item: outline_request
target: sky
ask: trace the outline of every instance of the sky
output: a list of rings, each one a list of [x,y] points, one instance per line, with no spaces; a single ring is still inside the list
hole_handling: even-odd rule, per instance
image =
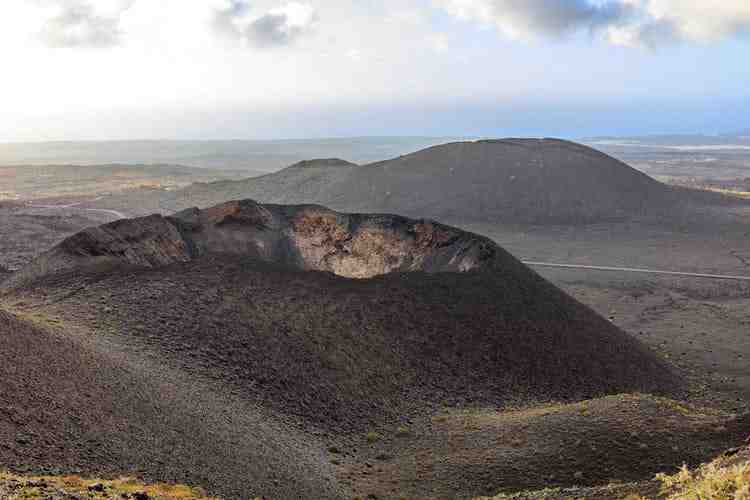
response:
[[[750,0],[70,0],[3,0],[0,4],[0,141],[147,139],[253,139],[415,135],[422,136],[553,136],[630,135],[672,133],[721,133],[750,129]]]

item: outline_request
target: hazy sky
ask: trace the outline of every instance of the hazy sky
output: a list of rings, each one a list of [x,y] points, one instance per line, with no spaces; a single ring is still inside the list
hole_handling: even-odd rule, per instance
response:
[[[374,135],[579,135],[729,131],[750,128],[750,0],[299,0],[1,0],[0,5],[0,141],[155,138],[263,138]]]

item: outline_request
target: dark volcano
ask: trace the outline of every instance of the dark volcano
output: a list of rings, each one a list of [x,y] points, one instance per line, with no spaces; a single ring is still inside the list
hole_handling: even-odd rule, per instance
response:
[[[351,446],[348,438],[398,423],[423,421],[440,408],[502,407],[549,401],[569,401],[624,392],[672,393],[681,385],[669,367],[644,346],[534,273],[489,239],[437,223],[394,216],[341,214],[319,206],[275,206],[242,201],[165,217],[156,216],[120,221],[85,231],[66,240],[3,284],[0,301],[27,319],[3,315],[0,384],[14,415],[0,423],[6,435],[28,435],[25,442],[0,451],[4,463],[32,467],[113,471],[146,470],[150,477],[201,485],[234,498],[258,492],[276,498],[345,498],[353,493],[343,484],[326,483],[332,466],[322,455],[331,442]]]
[[[359,167],[339,160],[314,160],[294,165],[277,173],[241,181],[194,185],[172,196],[170,206],[180,207],[184,199],[204,207],[230,198],[251,198],[268,203],[315,203],[346,211],[393,212],[412,216],[462,220],[535,223],[584,223],[627,219],[634,217],[662,217],[680,214],[690,205],[716,201],[713,197],[667,186],[599,151],[571,142],[552,139],[507,139],[445,144],[387,161]]]

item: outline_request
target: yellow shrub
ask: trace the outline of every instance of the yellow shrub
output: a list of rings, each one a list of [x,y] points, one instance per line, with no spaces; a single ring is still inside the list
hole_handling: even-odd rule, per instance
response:
[[[661,481],[663,486],[663,494],[670,500],[750,500],[750,463],[721,467],[715,462],[703,466],[692,472],[685,466],[675,475],[660,474],[656,478]]]

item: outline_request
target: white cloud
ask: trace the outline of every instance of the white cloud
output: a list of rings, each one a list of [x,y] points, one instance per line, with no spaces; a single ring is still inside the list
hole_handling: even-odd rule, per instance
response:
[[[120,17],[126,10],[132,6],[135,0],[100,0],[96,2],[89,0],[36,0],[35,4],[40,10],[38,15],[42,20],[38,33],[38,37],[42,43],[50,47],[59,48],[79,47],[90,48],[104,48],[119,45],[122,33],[120,25]]]
[[[281,6],[270,9],[259,15],[246,2],[239,0],[231,0],[229,4],[215,11],[213,23],[214,27],[218,33],[240,40],[249,45],[260,48],[281,47],[290,45],[302,36],[311,30],[317,18],[315,9],[310,5],[297,2],[291,2]]]
[[[477,0],[433,0],[434,4],[456,17],[493,26],[506,36],[513,39],[558,38],[578,32],[586,32],[596,34],[616,45],[653,47],[676,42],[712,42],[750,32],[750,0],[722,0],[718,1],[696,0]]]
[[[624,2],[593,3],[587,0],[435,0],[436,4],[459,18],[473,20],[494,26],[507,36],[514,39],[528,39],[540,36],[559,37],[580,30],[596,30],[624,20],[633,15],[635,10],[633,6]]]

